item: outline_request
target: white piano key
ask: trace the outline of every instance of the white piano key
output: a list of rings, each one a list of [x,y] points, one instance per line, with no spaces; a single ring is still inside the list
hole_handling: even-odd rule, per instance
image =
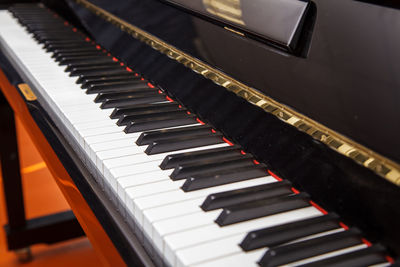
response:
[[[293,266],[297,266],[309,263],[328,258],[348,253],[365,248],[368,246],[365,244],[358,244],[360,245],[353,246],[346,248],[334,251],[320,255],[304,259],[294,262],[289,263],[288,265]]]
[[[217,218],[221,211],[221,209],[213,210],[214,211],[204,212],[202,211],[188,214],[177,217],[172,218],[154,222],[153,225],[152,236],[148,232],[147,235],[151,237],[153,242],[155,246],[159,251],[163,251],[164,247],[164,243],[163,240],[165,235],[170,234],[176,233],[195,228],[211,224]]]
[[[170,180],[166,180],[164,181],[156,182],[149,184],[142,185],[134,187],[130,187],[126,188],[125,192],[126,196],[125,200],[130,212],[133,214],[135,214],[134,208],[133,201],[134,198],[138,198],[144,196],[156,194],[162,192],[170,191],[175,190],[181,186],[182,186],[183,182],[184,181],[178,181],[172,184]]]
[[[171,170],[167,171],[155,170],[157,171],[148,171],[141,173],[137,174],[134,176],[123,177],[123,178],[117,180],[118,184],[117,185],[117,192],[121,199],[125,202],[126,200],[126,189],[130,187],[135,187],[141,185],[157,182],[162,181],[166,181],[170,178],[168,176],[171,172]]]
[[[238,267],[249,266],[258,267],[257,261],[261,258],[266,251],[266,249],[260,249],[252,251],[246,253],[244,252],[231,255],[213,260],[198,263],[190,266],[203,267],[219,267],[223,266]],[[181,267],[186,266],[190,265],[183,265],[183,262],[179,261],[177,266]]]
[[[228,257],[235,255],[236,262],[232,266],[248,266],[251,262],[253,266],[257,265],[256,262],[268,249],[261,249],[254,251],[246,253],[242,251],[238,244],[243,240],[245,234],[238,234],[223,239],[215,240],[192,247],[176,251],[177,261],[177,266],[181,267],[185,266],[200,265],[207,264],[207,261],[211,261],[217,259],[225,258],[224,264],[218,266],[231,266],[226,264],[231,261]],[[239,254],[243,257],[238,257]]]
[[[207,242],[206,244],[211,246],[206,246],[203,244],[198,245],[177,251],[176,256],[177,254],[178,265],[186,266],[197,265],[202,262],[225,257],[229,257],[229,255],[238,254],[243,254],[240,258],[244,259],[247,258],[246,261],[250,262],[257,259],[253,258],[254,254],[248,252],[244,252],[238,245],[245,237],[248,234],[246,233],[224,239]],[[292,243],[301,241],[326,235],[343,231],[345,229],[341,228],[330,231],[328,231],[298,239],[288,243]],[[224,248],[219,250],[214,250],[212,246],[220,246]],[[267,248],[262,249],[263,254],[266,252]],[[203,255],[199,255],[197,252],[202,251]]]

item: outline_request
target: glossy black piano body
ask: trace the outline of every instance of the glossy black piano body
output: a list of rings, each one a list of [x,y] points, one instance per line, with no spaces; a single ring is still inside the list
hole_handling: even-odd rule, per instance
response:
[[[399,98],[400,53],[396,50],[400,45],[400,38],[392,26],[400,24],[400,11],[392,6],[383,6],[372,3],[344,0],[310,2],[303,22],[296,31],[298,41],[296,46],[289,49],[264,36],[246,32],[246,28],[187,8],[172,1],[145,0],[115,1],[95,0],[89,1],[121,19],[142,29],[194,57],[203,61],[242,82],[312,118],[330,128],[399,163],[400,112],[396,109]],[[230,92],[142,42],[72,0],[67,0],[71,10],[71,16],[76,16],[83,27],[93,39],[154,83],[167,91],[203,120],[210,123],[282,177],[289,179],[298,189],[306,191],[326,210],[338,212],[347,224],[359,226],[371,241],[383,242],[396,257],[400,252],[398,224],[400,226],[400,191],[397,186],[383,179],[370,170],[339,154],[320,142]],[[58,6],[57,2],[46,1],[49,6]]]

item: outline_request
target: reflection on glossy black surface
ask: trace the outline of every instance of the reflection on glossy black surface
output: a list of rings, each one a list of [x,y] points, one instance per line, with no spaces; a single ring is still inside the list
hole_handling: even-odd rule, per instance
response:
[[[244,34],[251,37],[255,34],[255,39],[268,40],[291,51],[295,49],[306,18],[306,14],[309,9],[310,4],[308,0],[267,0],[247,0],[227,2],[223,0],[193,0],[189,1],[181,0],[165,0],[175,6],[184,8],[189,11],[193,11],[193,15],[202,15],[201,17],[209,20],[214,23],[220,23],[222,27],[232,27]],[[311,17],[307,16],[308,20]]]
[[[396,50],[400,45],[400,36],[394,34],[395,21],[400,18],[395,10],[358,2],[341,0],[329,1],[316,1],[318,15],[307,59],[289,55],[254,41],[246,40],[209,23],[190,16],[154,0],[138,1],[98,1],[92,2],[189,53],[276,98],[327,125],[395,159],[400,159],[399,141],[397,137],[400,132],[400,114],[396,109],[399,97],[399,55]],[[299,131],[194,72],[137,40],[77,5],[71,1],[71,5],[96,40],[118,57],[132,66],[185,105],[188,109],[215,127],[282,176],[288,178],[298,189],[308,192],[314,200],[330,211],[336,211],[350,225],[356,225],[366,232],[371,241],[379,240],[400,254],[400,233],[398,229],[400,214],[399,188]],[[380,13],[387,15],[387,20],[378,20]],[[369,23],[366,31],[366,17],[378,23]],[[357,16],[358,12],[363,12],[365,16]],[[394,25],[385,28],[385,23]]]
[[[249,40],[227,31],[155,0],[141,1],[136,0],[112,2],[101,0],[94,0],[93,3],[131,23],[159,37],[169,43],[194,56],[203,60],[281,102],[293,107],[302,113],[388,157],[400,162],[400,113],[396,107],[400,97],[400,54],[398,50],[400,43],[399,27],[400,19],[400,10],[356,1],[341,0],[333,1],[313,1],[318,11],[307,58],[296,57],[255,41]],[[118,37],[119,33],[113,32],[105,27],[98,38],[106,42],[106,47],[121,51],[123,56],[135,63],[146,59],[149,65],[154,64],[143,54],[133,59],[129,51],[138,48],[141,44],[134,45]]]

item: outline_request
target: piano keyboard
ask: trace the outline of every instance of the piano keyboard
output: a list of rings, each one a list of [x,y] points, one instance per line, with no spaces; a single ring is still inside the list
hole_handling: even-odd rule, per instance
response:
[[[34,5],[18,5],[9,10],[0,12],[0,40],[3,51],[17,68],[29,76],[29,83],[66,128],[89,168],[95,168],[95,178],[129,222],[133,220],[132,228],[139,236],[150,241],[152,247],[148,253],[159,253],[166,265],[175,266],[356,266],[390,266],[384,247],[378,244],[372,245],[364,239],[358,229],[345,226],[336,214],[327,213],[312,202],[307,194],[294,189],[289,181],[278,178],[238,146],[231,143],[217,130],[203,122],[182,105],[169,97],[168,93],[154,86],[55,14],[42,7]]]

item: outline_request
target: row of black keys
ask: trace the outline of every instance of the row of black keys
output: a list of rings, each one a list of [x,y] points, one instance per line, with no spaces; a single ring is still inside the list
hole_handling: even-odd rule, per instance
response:
[[[149,87],[139,78],[130,73],[115,60],[106,54],[64,25],[60,20],[56,24],[53,17],[44,15],[42,11],[24,10],[15,14],[20,21],[53,56],[61,65],[65,65],[71,76],[79,76],[78,81],[88,94],[98,94],[95,101],[102,102],[102,108],[116,108],[110,117],[119,119],[117,125],[132,125],[144,118],[152,119],[157,118],[187,117],[187,111],[175,102],[170,102],[154,104],[155,101],[164,101],[165,94]],[[359,231],[355,229],[282,246],[286,242],[322,232],[340,228],[336,215],[330,214],[319,217],[260,230],[249,233],[240,245],[246,251],[264,247],[271,247],[260,261],[260,265],[273,266],[288,263],[305,258],[360,244],[361,238]],[[186,179],[182,189],[188,191],[265,176],[266,168],[262,164],[254,166],[252,156],[243,155],[239,147],[229,147],[167,156],[159,167],[163,169],[175,168],[171,176],[172,180]],[[290,183],[286,181],[214,194],[207,197],[201,207],[206,211],[224,208],[216,222],[222,226],[309,206],[309,198],[305,193],[293,194]],[[148,145],[147,154],[159,153],[193,147],[193,141],[199,140],[198,135],[204,134],[211,140],[222,143],[221,134],[213,131],[210,126],[203,125],[177,129],[161,130],[143,133],[137,141],[137,145]],[[341,256],[345,260],[356,255],[361,260],[375,255],[376,264],[383,261],[383,250],[379,245],[365,250]],[[149,128],[135,129],[139,131],[155,129],[172,126],[149,125]],[[193,123],[195,118],[193,114],[189,123]],[[213,143],[205,144],[200,142],[196,147]],[[175,139],[177,145],[170,146]],[[366,253],[372,250],[376,253]]]

